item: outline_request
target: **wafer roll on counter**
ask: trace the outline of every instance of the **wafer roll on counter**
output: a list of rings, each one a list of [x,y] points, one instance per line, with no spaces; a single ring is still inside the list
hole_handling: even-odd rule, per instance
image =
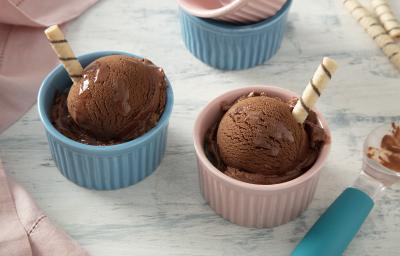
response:
[[[395,39],[399,39],[400,37],[400,23],[393,13],[387,0],[372,0],[371,3],[374,11],[377,16],[387,32],[388,32],[391,37]]]
[[[400,45],[396,43],[381,24],[379,20],[374,17],[371,13],[356,0],[343,0],[344,6],[348,9],[351,14],[365,30],[369,35],[376,43],[382,50],[391,62],[400,70]]]
[[[331,79],[332,75],[336,70],[338,65],[334,60],[327,57],[324,57],[322,62],[319,66],[303,92],[302,96],[300,97],[292,111],[292,115],[294,116],[298,123],[303,123],[306,119],[309,113],[315,104],[318,99],[321,95],[322,91],[326,88],[327,82]]]
[[[58,25],[53,25],[46,29],[45,33],[54,51],[57,55],[60,61],[63,65],[68,73],[71,79],[74,83],[79,81],[82,75],[83,69],[80,63],[74,54],[68,42],[65,38],[63,33]]]

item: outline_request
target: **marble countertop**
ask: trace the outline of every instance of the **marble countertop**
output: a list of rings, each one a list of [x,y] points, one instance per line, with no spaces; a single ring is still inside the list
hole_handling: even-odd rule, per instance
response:
[[[0,136],[0,156],[8,173],[28,190],[51,219],[66,231],[93,255],[288,255],[318,217],[343,189],[354,181],[360,171],[362,142],[369,131],[380,124],[400,120],[400,74],[338,1],[333,0],[319,1],[308,0],[294,1],[289,16],[287,31],[280,51],[268,63],[249,70],[229,72],[212,69],[194,58],[185,48],[181,40],[176,1],[125,0],[102,0],[68,26],[67,37],[77,54],[100,50],[123,50],[146,56],[164,69],[172,83],[175,94],[175,104],[170,124],[168,145],[166,155],[161,165],[155,173],[136,185],[116,191],[92,191],[77,186],[65,179],[58,171],[51,158],[44,132],[38,117],[36,106]],[[301,94],[304,87],[323,56],[331,56],[339,62],[340,67],[330,85],[317,105],[329,122],[333,138],[332,150],[321,177],[315,197],[308,209],[298,218],[287,224],[271,229],[250,229],[231,224],[214,213],[200,195],[192,138],[192,129],[196,115],[209,100],[228,90],[245,86],[263,84],[278,85]],[[400,185],[394,185],[381,199],[346,252],[346,255],[400,255]],[[392,1],[396,14],[400,16],[400,1]]]

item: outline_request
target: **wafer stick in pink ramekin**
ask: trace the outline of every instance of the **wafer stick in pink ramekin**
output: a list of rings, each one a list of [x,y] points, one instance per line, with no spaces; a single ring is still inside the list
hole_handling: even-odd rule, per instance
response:
[[[57,55],[60,61],[63,65],[69,75],[71,79],[74,83],[78,81],[82,76],[83,69],[80,63],[74,54],[70,46],[65,38],[63,33],[57,25],[54,25],[49,27],[44,31],[54,51]]]
[[[316,102],[319,98],[322,92],[326,88],[327,82],[331,79],[332,75],[336,70],[338,65],[334,60],[324,56],[322,63],[318,67],[302,94],[302,95],[297,102],[292,112],[292,114],[298,123],[303,123],[306,119],[309,113],[314,106]]]
[[[386,30],[392,38],[396,39],[400,38],[400,23],[393,13],[387,0],[372,0],[371,2],[373,9],[375,13]]]
[[[356,0],[343,0],[344,6],[348,9],[351,14],[359,23],[382,50],[392,63],[400,70],[400,47],[386,31],[377,19],[371,15],[371,13]]]

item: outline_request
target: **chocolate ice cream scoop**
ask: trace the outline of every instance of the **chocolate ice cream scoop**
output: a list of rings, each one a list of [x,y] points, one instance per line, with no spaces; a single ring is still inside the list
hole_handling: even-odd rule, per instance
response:
[[[236,179],[251,183],[262,184],[272,184],[286,181],[295,178],[300,175],[314,163],[319,154],[319,150],[326,139],[323,129],[319,125],[314,111],[310,113],[304,124],[298,123],[292,114],[293,102],[286,102],[280,99],[269,97],[265,95],[251,95],[238,100],[225,112],[219,123],[210,130],[208,139],[206,143],[206,150],[213,164],[226,174]]]
[[[278,99],[272,98],[265,96],[260,96],[256,97],[250,97],[242,100],[233,105],[225,114],[220,122],[217,134],[217,141],[222,159],[228,166],[256,173],[265,174],[278,174],[293,170],[296,166],[305,156],[309,147],[307,135],[301,124],[300,124],[292,117],[291,110],[288,104]]]
[[[92,134],[97,138],[102,140],[113,139],[134,138],[143,134],[155,126],[163,111],[166,100],[166,83],[164,74],[162,69],[156,66],[148,60],[122,55],[112,55],[97,59],[86,67],[83,72],[81,80],[73,85],[70,90],[67,101],[68,110],[72,118],[78,126]]]

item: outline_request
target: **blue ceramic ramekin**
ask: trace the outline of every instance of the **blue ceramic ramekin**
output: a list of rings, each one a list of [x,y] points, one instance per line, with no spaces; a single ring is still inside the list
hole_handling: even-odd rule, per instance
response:
[[[38,93],[38,109],[40,118],[44,126],[47,136],[51,153],[56,165],[63,175],[73,182],[81,186],[92,189],[105,190],[115,189],[125,187],[136,183],[154,172],[159,165],[164,155],[166,146],[168,124],[173,106],[173,93],[170,82],[167,79],[167,100],[164,112],[156,126],[146,133],[138,138],[128,142],[120,144],[108,146],[96,146],[83,144],[70,139],[57,131],[50,121],[49,114],[56,91],[61,92],[71,86],[71,81],[63,67],[59,64],[44,80]],[[109,55],[121,54],[136,57],[141,57],[136,55],[125,52],[115,51],[103,51],[86,54],[78,57],[82,65],[85,66],[98,58]]]
[[[267,60],[274,56],[280,47],[286,26],[287,16],[292,0],[288,0],[282,8],[275,15],[255,24],[245,25],[240,25],[217,21],[210,19],[204,19],[193,16],[180,9],[181,34],[185,45],[192,54],[203,62],[213,67],[224,70],[236,70],[249,68],[263,63]]]

